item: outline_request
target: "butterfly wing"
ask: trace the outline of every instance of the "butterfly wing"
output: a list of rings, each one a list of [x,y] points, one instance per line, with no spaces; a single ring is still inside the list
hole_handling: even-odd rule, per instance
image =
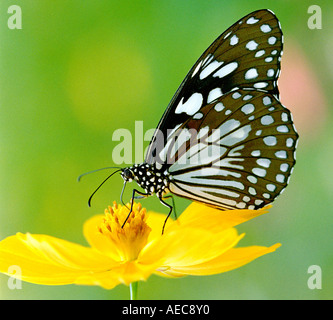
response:
[[[167,142],[169,136],[189,118],[210,102],[230,91],[240,89],[264,90],[278,98],[279,94],[277,86],[277,81],[280,71],[280,62],[282,53],[283,37],[279,22],[273,13],[268,10],[260,10],[251,13],[238,21],[219,36],[201,56],[189,72],[171,100],[154,134],[147,152],[145,161],[150,164],[156,163],[162,166],[164,162],[159,159],[159,154]]]
[[[257,209],[273,201],[286,187],[295,162],[295,151],[298,136],[294,127],[290,113],[271,93],[238,89],[224,95],[213,102],[204,106],[200,111],[200,119],[194,116],[187,119],[169,138],[162,157],[165,163],[171,164],[168,170],[171,180],[169,188],[172,193],[195,200],[223,209]]]

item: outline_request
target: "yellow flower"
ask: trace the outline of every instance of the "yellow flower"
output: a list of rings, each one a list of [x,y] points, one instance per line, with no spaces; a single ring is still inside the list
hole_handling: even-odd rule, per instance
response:
[[[130,217],[122,228],[123,223],[128,213],[128,208],[115,204],[105,210],[105,214],[92,217],[84,225],[84,234],[91,247],[86,247],[46,235],[28,234],[19,233],[0,241],[0,272],[13,276],[9,271],[12,265],[20,267],[22,280],[38,284],[51,285],[77,284],[88,285],[97,285],[110,289],[121,283],[128,285],[139,280],[146,280],[152,273],[172,277],[178,277],[188,275],[211,275],[231,270],[248,263],[258,257],[275,250],[281,244],[276,244],[270,247],[255,246],[234,248],[243,236],[238,234],[234,226],[267,212],[267,208],[258,210],[243,210],[221,211],[195,203],[191,204],[176,221],[169,219],[162,236],[161,230],[165,219],[165,215],[153,212],[148,212],[139,204],[135,203]]]

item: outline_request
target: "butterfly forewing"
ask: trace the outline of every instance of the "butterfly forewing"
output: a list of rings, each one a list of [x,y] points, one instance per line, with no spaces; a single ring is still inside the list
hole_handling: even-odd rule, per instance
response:
[[[190,116],[192,116],[208,103],[228,92],[239,88],[260,89],[278,96],[277,80],[280,72],[280,62],[282,51],[283,37],[279,22],[273,13],[267,10],[259,10],[248,15],[238,21],[218,37],[202,55],[195,64],[185,78],[172,99],[158,126],[146,156],[146,163],[163,162],[158,159],[159,152],[168,139],[167,131],[176,128]]]
[[[201,91],[209,101],[208,97],[211,86],[220,88],[223,94],[235,88],[246,88],[263,89],[274,94],[278,94],[276,82],[280,68],[280,58],[282,51],[282,32],[277,19],[270,11],[262,10],[251,13],[241,19],[227,30],[209,47],[191,70],[188,76],[192,78],[195,83],[203,82]],[[191,96],[191,90],[186,94]],[[267,72],[271,69],[275,71]],[[190,86],[194,88],[197,86]]]

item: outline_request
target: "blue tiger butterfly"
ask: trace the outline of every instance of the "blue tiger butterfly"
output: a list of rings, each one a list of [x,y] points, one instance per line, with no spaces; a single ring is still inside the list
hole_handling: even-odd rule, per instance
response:
[[[280,103],[277,82],[280,72],[280,63],[283,50],[283,35],[279,21],[270,10],[258,10],[247,15],[235,23],[218,37],[201,56],[190,70],[173,97],[159,123],[150,143],[143,163],[120,169],[125,186],[127,182],[134,181],[145,191],[133,190],[132,205],[136,194],[140,197],[147,197],[156,194],[162,204],[169,208],[168,218],[174,208],[164,201],[166,195],[170,193],[223,210],[238,209],[258,209],[272,202],[287,187],[295,162],[295,153],[298,137],[290,111]]]

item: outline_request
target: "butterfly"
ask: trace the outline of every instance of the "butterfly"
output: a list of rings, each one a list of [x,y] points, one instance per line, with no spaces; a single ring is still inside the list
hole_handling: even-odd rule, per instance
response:
[[[247,15],[235,23],[218,37],[201,56],[190,70],[173,97],[161,119],[152,138],[143,163],[120,169],[125,186],[127,182],[135,181],[145,192],[133,188],[132,205],[135,198],[146,197],[156,194],[163,205],[169,208],[168,218],[174,208],[164,200],[169,193],[224,210],[237,209],[258,209],[272,202],[287,187],[295,162],[295,153],[298,137],[290,111],[279,102],[278,80],[283,46],[283,36],[279,21],[271,10],[258,10]]]

